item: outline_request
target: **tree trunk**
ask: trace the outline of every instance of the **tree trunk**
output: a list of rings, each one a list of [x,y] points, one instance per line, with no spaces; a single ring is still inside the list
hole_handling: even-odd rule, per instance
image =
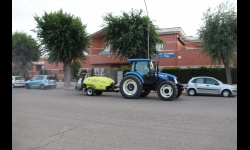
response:
[[[64,63],[63,67],[64,71],[64,87],[72,87],[71,80],[71,66],[70,68],[71,64],[72,63]]]
[[[19,72],[19,74],[18,75],[24,78],[26,78],[25,75],[25,67],[20,63],[16,63],[16,66]]]
[[[224,63],[226,74],[227,82],[228,84],[232,84],[232,78],[231,73],[231,69],[229,65],[229,63]]]

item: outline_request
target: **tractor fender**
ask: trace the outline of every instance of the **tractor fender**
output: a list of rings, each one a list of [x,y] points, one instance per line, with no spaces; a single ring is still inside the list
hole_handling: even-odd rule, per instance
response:
[[[90,87],[94,88],[96,91],[96,87],[93,85],[91,85],[85,84],[85,89],[86,89]]]
[[[155,85],[155,89],[157,89],[158,85],[164,81],[166,81],[166,79],[159,78],[162,79]],[[167,78],[167,80],[168,80],[168,79]]]
[[[128,75],[134,75],[138,77],[140,79],[143,84],[144,84],[144,80],[141,75],[137,72],[129,72],[125,73],[124,77]]]

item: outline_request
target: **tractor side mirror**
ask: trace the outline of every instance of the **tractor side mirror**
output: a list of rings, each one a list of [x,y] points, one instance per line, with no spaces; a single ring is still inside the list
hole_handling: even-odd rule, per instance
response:
[[[150,68],[150,63],[147,63],[147,67]]]

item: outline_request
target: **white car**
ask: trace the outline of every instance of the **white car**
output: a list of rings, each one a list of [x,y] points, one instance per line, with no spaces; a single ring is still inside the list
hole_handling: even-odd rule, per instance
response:
[[[194,77],[188,81],[188,82],[185,87],[185,92],[187,92],[189,96],[192,96],[200,94],[211,95],[220,95],[224,97],[236,96],[237,94],[237,88],[231,85],[222,83],[221,81],[215,78],[207,76],[197,76],[199,77]]]
[[[24,87],[25,83],[25,79],[23,77],[17,76],[12,76],[12,88],[19,87]]]

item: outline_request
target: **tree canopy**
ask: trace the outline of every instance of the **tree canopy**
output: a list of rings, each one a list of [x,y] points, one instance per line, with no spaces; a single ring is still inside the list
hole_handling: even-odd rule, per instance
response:
[[[12,33],[12,61],[17,68],[19,72],[19,75],[23,77],[27,74],[29,67],[31,67],[31,63],[37,61],[39,59],[41,55],[40,46],[32,37],[32,36],[27,34],[23,32],[15,31],[17,32]]]
[[[80,18],[65,12],[64,13],[62,9],[58,10],[60,11],[48,13],[46,11],[42,17],[35,15],[34,18],[37,23],[36,29],[37,36],[43,46],[43,53],[46,59],[50,63],[56,63],[54,64],[63,63],[64,67],[65,86],[71,86],[70,81],[71,72],[70,66],[73,61],[79,61],[83,62],[86,58],[83,52],[88,52],[89,43],[90,39],[86,31],[86,25],[82,24],[81,20]]]
[[[134,10],[132,9],[129,13],[123,12],[121,16],[115,16],[111,13],[107,13],[103,18],[104,22],[102,26],[104,27],[105,32],[105,36],[104,41],[106,45],[111,47],[110,52],[116,54],[116,58],[123,60],[127,58],[147,58],[148,54],[148,32],[149,34],[149,54],[150,58],[153,54],[158,54],[158,51],[156,49],[156,44],[164,42],[158,38],[158,34],[156,32],[157,28],[151,21],[148,16],[142,16],[143,10]]]
[[[228,83],[232,83],[231,78],[230,68],[230,64],[234,58],[237,51],[237,13],[235,10],[235,6],[231,3],[228,2],[230,1],[225,1],[220,4],[214,11],[214,12],[209,8],[203,17],[204,24],[198,31],[199,38],[203,41],[202,48],[203,48],[202,53],[206,55],[210,56],[211,60],[213,64],[217,63],[221,64],[221,62],[224,64],[227,76],[227,81]]]

